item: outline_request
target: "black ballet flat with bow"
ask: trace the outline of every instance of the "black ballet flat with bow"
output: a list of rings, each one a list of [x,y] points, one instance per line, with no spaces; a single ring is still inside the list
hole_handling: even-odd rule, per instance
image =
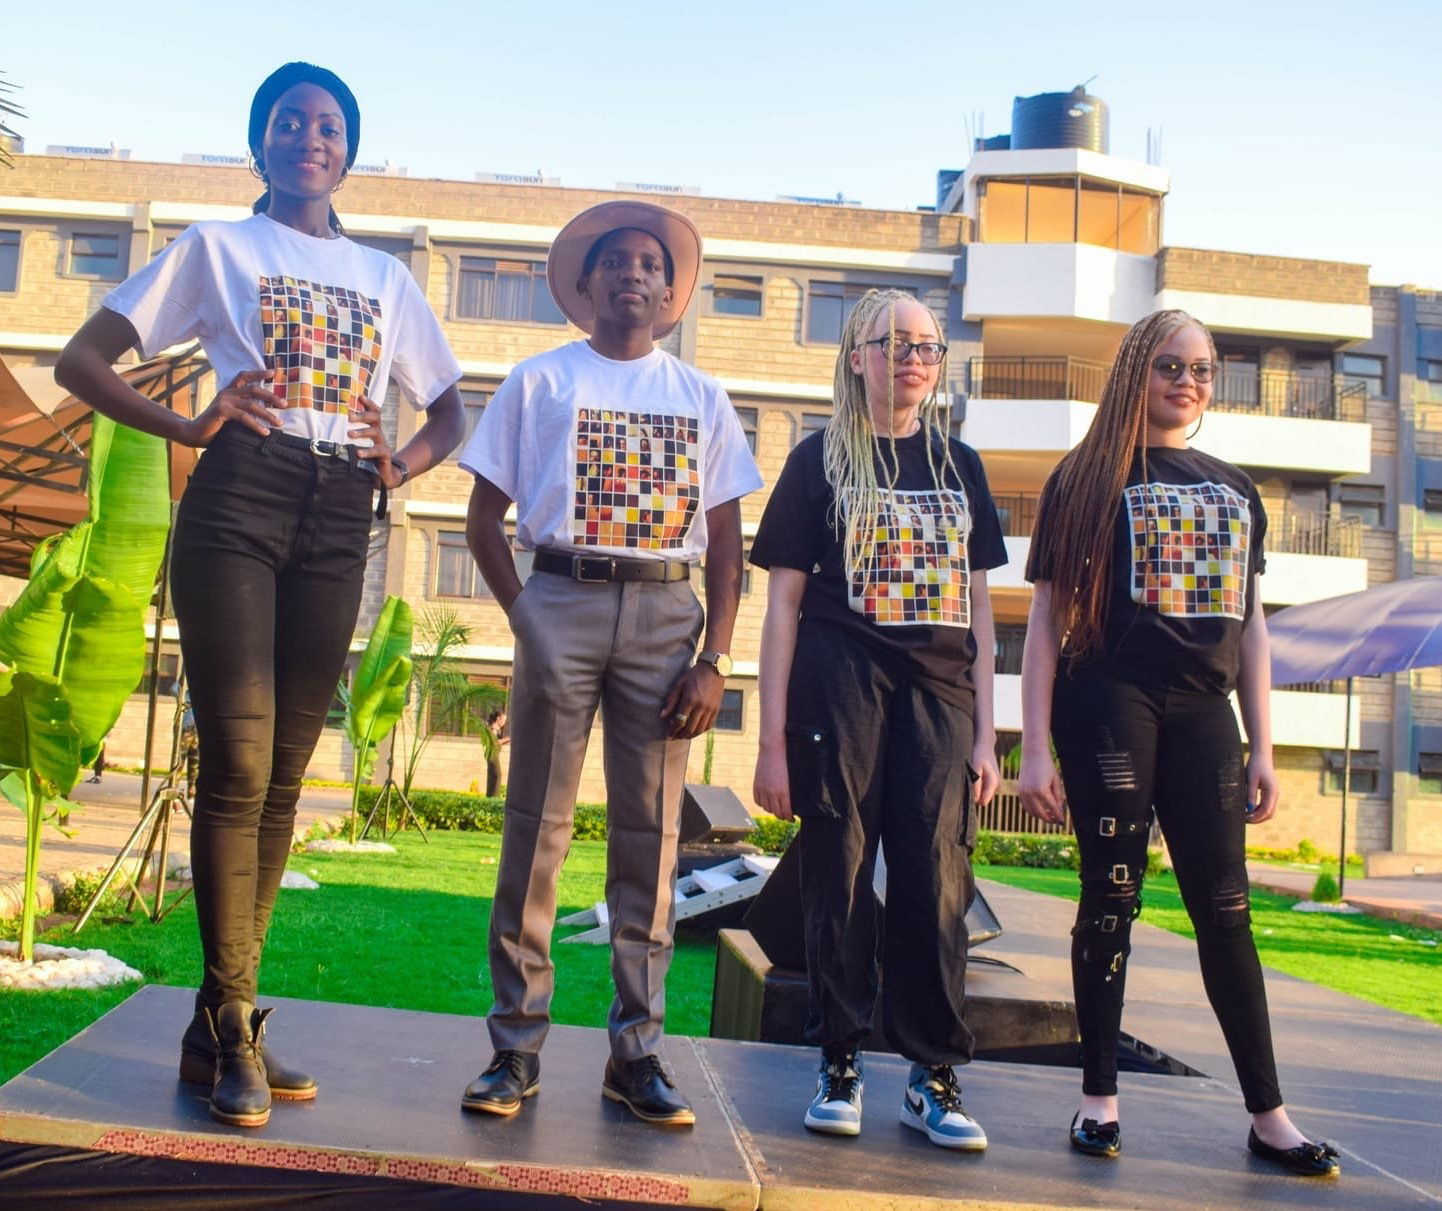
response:
[[[1289,1149],[1280,1149],[1264,1143],[1252,1128],[1249,1132],[1247,1144],[1249,1150],[1260,1158],[1277,1164],[1298,1175],[1316,1177],[1337,1177],[1340,1173],[1340,1164],[1336,1147],[1324,1142],[1306,1142]]]
[[[1121,1148],[1120,1126],[1118,1121],[1100,1123],[1094,1119],[1081,1120],[1079,1111],[1074,1117],[1069,1132],[1069,1139],[1072,1147],[1088,1155],[1112,1159],[1119,1155]]]

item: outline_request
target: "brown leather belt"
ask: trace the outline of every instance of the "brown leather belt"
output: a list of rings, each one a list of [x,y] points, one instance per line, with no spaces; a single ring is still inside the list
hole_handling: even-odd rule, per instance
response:
[[[671,583],[687,579],[690,573],[690,563],[678,561],[629,559],[602,555],[590,555],[540,548],[535,551],[533,566],[534,570],[565,576],[582,583],[643,582]]]

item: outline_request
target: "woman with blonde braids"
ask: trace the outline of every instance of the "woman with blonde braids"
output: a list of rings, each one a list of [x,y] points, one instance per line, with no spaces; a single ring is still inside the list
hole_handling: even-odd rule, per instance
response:
[[[870,290],[856,305],[840,338],[833,419],[792,451],[760,522],[751,561],[770,570],[760,669],[761,733],[754,788],[756,803],[783,819],[802,818],[797,838],[810,997],[807,1037],[822,1049],[818,1086],[803,1119],[812,1130],[845,1136],[860,1132],[863,1075],[858,1046],[871,1029],[878,987],[874,869],[878,845],[884,845],[887,869],[882,1026],[891,1047],[913,1062],[900,1118],[942,1147],[984,1150],[986,1133],[964,1110],[952,1065],[970,1061],[974,1041],[962,1018],[975,820],[971,803],[987,803],[998,785],[993,718],[994,629],[985,572],[1006,562],[1000,525],[977,454],[947,435],[947,412],[937,394],[947,352],[935,316],[909,293]]]
[[[1083,1061],[1083,1098],[1068,1135],[1074,1148],[1095,1156],[1118,1156],[1117,1053],[1131,924],[1138,912],[1152,814],[1167,837],[1178,884],[1195,930],[1204,985],[1230,1051],[1253,1124],[1247,1146],[1258,1156],[1302,1175],[1333,1176],[1340,1172],[1335,1149],[1308,1141],[1288,1119],[1278,1087],[1261,969],[1251,933],[1244,826],[1271,818],[1280,790],[1272,764],[1269,711],[1270,667],[1265,618],[1256,598],[1267,517],[1247,474],[1186,444],[1209,403],[1218,360],[1208,330],[1186,313],[1170,309],[1140,320],[1124,337],[1089,434],[1060,462],[1043,491],[1026,574],[1035,585],[1023,662],[1023,758],[1019,790],[1025,808],[1043,821],[1062,822],[1069,803],[1080,856],[1081,891],[1072,944],[1072,968]],[[1251,746],[1245,767],[1229,694],[1235,687]],[[1061,760],[1060,779],[1047,746],[1049,733]]]

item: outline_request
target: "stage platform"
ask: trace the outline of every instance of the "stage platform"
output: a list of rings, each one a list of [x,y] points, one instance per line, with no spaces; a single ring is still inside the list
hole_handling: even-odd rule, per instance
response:
[[[1357,1067],[1337,1076],[1331,1095],[1349,1100],[1342,1181],[1318,1184],[1277,1174],[1244,1152],[1245,1118],[1234,1090],[1213,1079],[1125,1075],[1125,1155],[1114,1164],[1073,1154],[1063,1140],[1078,1086],[1076,1070],[978,1062],[963,1074],[967,1103],[989,1132],[991,1147],[983,1156],[946,1153],[897,1121],[906,1065],[894,1056],[868,1056],[865,1131],[858,1139],[819,1138],[801,1127],[800,1116],[814,1083],[814,1051],[724,1040],[672,1038],[668,1057],[698,1113],[694,1130],[643,1125],[598,1092],[607,1046],[604,1031],[556,1027],[544,1053],[542,1091],[512,1120],[461,1112],[458,1095],[490,1053],[481,1022],[463,1017],[279,999],[272,1038],[283,1055],[303,1057],[322,1085],[314,1103],[276,1103],[268,1126],[251,1131],[225,1127],[210,1120],[203,1091],[176,1082],[177,1039],[191,1011],[191,991],[150,985],[1,1089],[0,1206],[89,1207],[243,1206],[532,1208],[669,1206],[735,1209],[880,1209],[1096,1207],[1231,1208],[1254,1205],[1380,1209],[1439,1205],[1442,1196],[1360,1160],[1364,1138],[1405,1131],[1413,1150],[1430,1149],[1435,1174],[1438,1121],[1419,1134],[1404,1105],[1388,1105]]]

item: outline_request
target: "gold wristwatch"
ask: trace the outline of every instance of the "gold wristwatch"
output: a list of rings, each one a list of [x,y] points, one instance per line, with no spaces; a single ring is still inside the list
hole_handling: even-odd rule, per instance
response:
[[[709,650],[702,650],[695,659],[697,664],[707,664],[712,666],[723,679],[730,676],[733,668],[733,662],[728,653]]]

